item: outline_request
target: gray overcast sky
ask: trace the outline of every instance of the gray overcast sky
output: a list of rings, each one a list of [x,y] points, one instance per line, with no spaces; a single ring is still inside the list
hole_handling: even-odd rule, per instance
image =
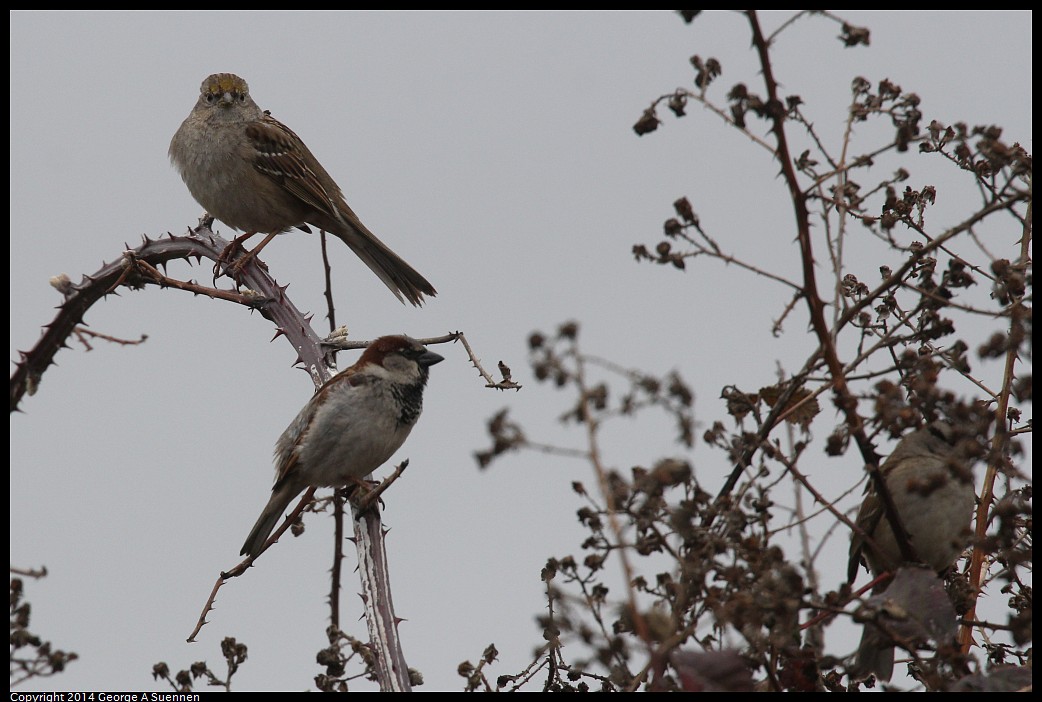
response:
[[[360,339],[404,331],[421,337],[462,329],[488,366],[504,359],[525,389],[509,396],[486,390],[459,348],[438,348],[448,361],[433,368],[424,416],[397,458],[411,457],[411,468],[386,498],[394,597],[407,661],[426,675],[426,691],[459,689],[456,666],[494,642],[502,654],[490,675],[518,672],[541,639],[534,618],[544,607],[539,571],[547,556],[579,551],[570,481],[593,479],[585,463],[525,454],[479,473],[471,453],[486,446],[485,420],[505,405],[541,439],[579,445],[552,420],[571,399],[535,382],[526,365],[526,335],[576,318],[586,349],[656,374],[677,368],[694,386],[701,426],[721,417],[720,387],[740,380],[754,388],[774,381],[776,365],[806,356],[807,336],[795,316],[782,339],[769,334],[788,294],[736,270],[700,260],[685,273],[633,262],[631,245],[656,242],[674,199],[684,195],[734,253],[795,272],[789,207],[769,156],[696,105],[652,135],[638,139],[630,128],[651,99],[692,82],[689,55],[717,56],[725,68],[718,94],[740,80],[759,90],[743,17],[711,12],[689,26],[670,12],[55,13],[11,12],[11,360],[34,343],[60,300],[47,278],[63,271],[77,280],[148,235],[185,231],[202,213],[167,160],[167,146],[209,73],[229,70],[245,77],[257,102],[298,133],[331,173],[364,223],[437,286],[441,294],[421,311],[402,306],[346,248],[333,241],[338,317]],[[107,299],[86,317],[97,332],[149,341],[141,346],[65,350],[11,423],[11,564],[50,569],[49,578],[28,583],[34,631],[81,656],[60,678],[26,684],[22,689],[164,689],[149,673],[160,659],[177,671],[202,658],[223,672],[218,643],[229,634],[250,645],[249,660],[235,678],[235,689],[308,689],[323,642],[331,533],[328,520],[312,518],[305,538],[285,538],[246,576],[226,584],[197,644],[185,643],[218,572],[230,568],[271,487],[271,446],[313,391],[308,376],[292,368],[293,354],[266,321],[235,306],[154,288]],[[861,12],[842,15],[872,30],[871,48],[842,49],[833,23],[805,19],[777,41],[775,70],[786,91],[801,94],[818,129],[836,143],[854,75],[891,80],[921,95],[926,119],[998,124],[1031,152],[1031,12]],[[318,237],[299,233],[277,238],[263,254],[275,277],[325,333]],[[644,422],[638,442],[621,430],[608,447],[611,463],[623,469],[678,452],[667,429]],[[718,455],[697,447],[691,454],[700,480],[713,489],[726,470]],[[344,622],[360,615],[355,576],[348,572]],[[179,264],[169,274],[206,281],[209,268]],[[767,12],[763,23],[774,29],[786,15]]]

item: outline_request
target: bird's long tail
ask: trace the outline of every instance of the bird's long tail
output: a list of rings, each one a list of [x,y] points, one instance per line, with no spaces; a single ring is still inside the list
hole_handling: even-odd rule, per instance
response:
[[[272,495],[246,540],[239,555],[255,557],[261,552],[269,536],[287,507],[304,488],[287,482],[283,482],[276,485],[273,489]]]
[[[422,306],[424,296],[435,296],[437,292],[431,283],[427,280],[364,226],[354,213],[349,210],[340,214],[344,224],[329,231],[346,243],[363,262],[377,275],[399,300],[407,301],[415,306]]]

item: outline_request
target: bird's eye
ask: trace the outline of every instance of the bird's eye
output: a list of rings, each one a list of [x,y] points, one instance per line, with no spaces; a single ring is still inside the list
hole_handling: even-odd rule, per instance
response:
[[[245,104],[247,100],[247,94],[243,92],[239,94],[239,102]]]
[[[205,93],[204,95],[205,101],[209,104],[213,103],[215,96],[211,93]]]

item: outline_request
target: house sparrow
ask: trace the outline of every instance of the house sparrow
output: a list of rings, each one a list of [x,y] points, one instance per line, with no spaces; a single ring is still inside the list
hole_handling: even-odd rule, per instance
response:
[[[903,437],[879,468],[916,557],[935,572],[943,572],[953,564],[969,541],[975,494],[968,463],[956,448],[958,438],[950,424],[936,421]],[[873,574],[892,572],[904,562],[901,551],[874,485],[870,479],[856,522],[871,538],[872,545],[858,533],[852,533],[847,581],[853,582],[859,566],[865,562]],[[893,672],[894,650],[892,639],[871,622],[865,625],[854,665],[850,669],[851,676],[858,679],[873,673],[881,680],[889,680]]]
[[[309,486],[340,486],[359,481],[382,465],[401,447],[418,419],[422,409],[422,398],[430,367],[444,359],[410,337],[399,335],[378,338],[369,345],[356,363],[326,382],[309,401],[277,441],[274,453],[276,477],[271,497],[245,542],[240,554],[256,557],[261,551],[280,517],[293,499]]]
[[[308,223],[339,237],[384,283],[400,301],[404,297],[415,306],[422,304],[424,295],[433,296],[437,293],[429,282],[368,230],[346,203],[340,188],[294,132],[264,111],[251,99],[246,81],[231,73],[210,75],[201,85],[201,96],[170,142],[169,155],[195,200],[213,217],[248,234],[264,233],[269,236],[249,255],[255,255],[275,235],[295,227],[309,232]]]

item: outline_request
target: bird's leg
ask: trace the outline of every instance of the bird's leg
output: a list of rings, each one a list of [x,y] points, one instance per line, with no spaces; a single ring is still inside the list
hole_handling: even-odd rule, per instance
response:
[[[363,481],[355,478],[356,486],[351,495],[352,502],[360,514],[370,508],[376,500],[382,501],[381,494],[390,487],[404,471],[408,464],[407,459],[397,466],[393,473],[381,482],[371,481]],[[365,490],[364,494],[358,494]]]
[[[221,275],[221,267],[236,255],[237,250],[243,250],[243,243],[258,232],[247,232],[236,238],[223,250],[214,266],[214,281]],[[225,266],[224,274],[232,273],[233,277],[273,239],[276,234],[271,232],[257,247],[249,251],[229,265]]]
[[[247,232],[235,238],[222,251],[214,265],[213,273],[214,281],[221,275],[221,269],[222,265],[227,263],[235,254],[237,250],[243,249],[243,243],[256,234],[258,232]]]
[[[357,478],[353,478],[350,484],[344,488],[346,494],[346,498],[355,508],[356,514],[360,515],[370,508],[376,500],[380,499],[379,483],[376,481],[369,481]]]

